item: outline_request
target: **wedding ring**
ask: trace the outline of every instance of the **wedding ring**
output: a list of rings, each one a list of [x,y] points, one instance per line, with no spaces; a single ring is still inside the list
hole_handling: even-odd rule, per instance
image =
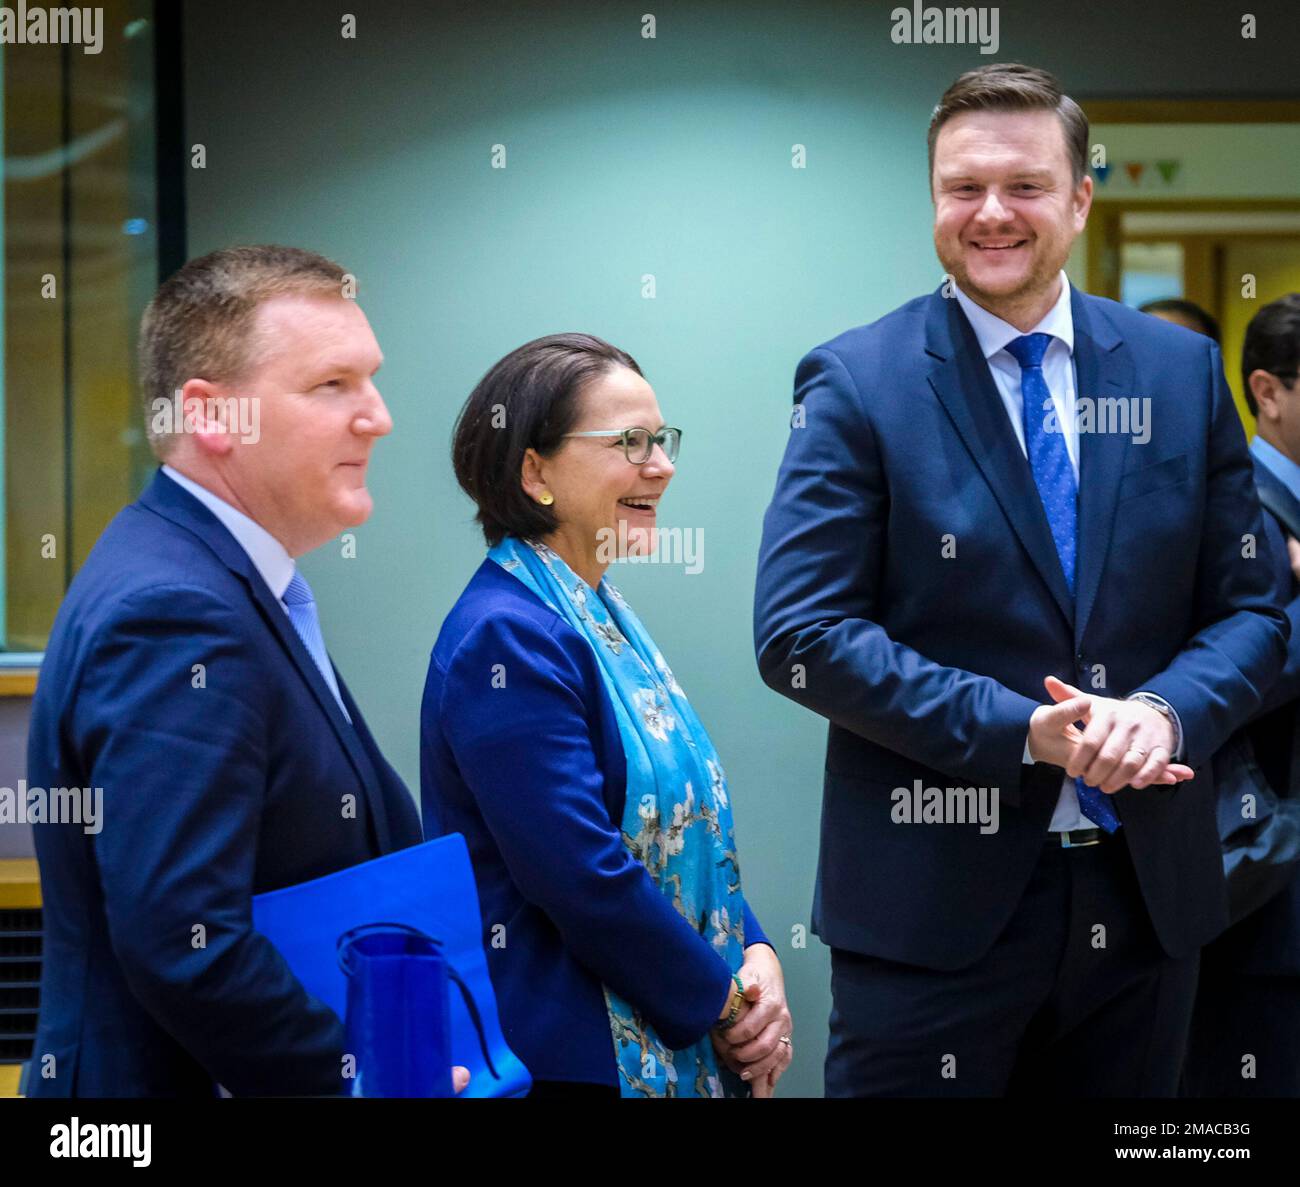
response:
[[[1148,753],[1140,748],[1130,747],[1128,753],[1135,753],[1144,759]]]
[[[791,1045],[791,1035],[783,1035],[779,1037],[779,1041],[789,1046]]]

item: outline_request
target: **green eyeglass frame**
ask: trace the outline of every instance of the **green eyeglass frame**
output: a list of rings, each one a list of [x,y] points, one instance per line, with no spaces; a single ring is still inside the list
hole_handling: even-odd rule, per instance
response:
[[[661,447],[670,462],[675,462],[680,446],[682,431],[678,428],[665,426],[656,433],[642,427],[634,427],[618,430],[603,430],[568,433],[564,437],[621,437],[625,456],[631,465],[643,465],[649,460],[656,444]]]

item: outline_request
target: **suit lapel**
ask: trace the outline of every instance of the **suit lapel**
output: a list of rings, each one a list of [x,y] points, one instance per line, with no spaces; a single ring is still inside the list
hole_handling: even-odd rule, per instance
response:
[[[349,727],[361,751],[361,767],[368,773],[366,783],[378,848],[380,854],[387,854],[395,848],[384,779],[381,773],[383,761],[352,695],[341,677],[336,671],[341,696],[356,727]]]
[[[1275,475],[1258,457],[1252,455],[1256,487],[1263,507],[1283,526],[1284,534],[1300,537],[1300,502],[1282,480]]]
[[[243,579],[264,620],[287,652],[337,736],[364,790],[380,853],[390,851],[388,819],[376,773],[364,751],[357,731],[344,717],[321,672],[294,629],[281,603],[274,597],[244,549],[204,505],[159,470],[138,501],[143,506],[197,535],[231,571]],[[361,719],[354,705],[349,710],[357,722]]]
[[[1102,421],[1096,420],[1092,431],[1079,433],[1080,482],[1077,545],[1075,647],[1081,644],[1101,581],[1110,545],[1121,478],[1125,468],[1131,434],[1096,430]],[[1099,400],[1128,400],[1139,397],[1134,384],[1134,367],[1130,351],[1095,299],[1072,287],[1071,303],[1075,334],[1074,352],[1078,400],[1091,399],[1093,410],[1109,407]]]
[[[934,293],[927,312],[926,349],[933,359],[929,381],[1033,564],[1050,591],[1068,625],[1074,620],[1073,604],[1047,520],[1026,456],[1022,451],[977,340],[956,299]]]

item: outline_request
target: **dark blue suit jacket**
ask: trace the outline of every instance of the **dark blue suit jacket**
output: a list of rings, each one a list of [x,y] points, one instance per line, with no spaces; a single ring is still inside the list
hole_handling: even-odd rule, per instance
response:
[[[1290,567],[1285,541],[1287,532],[1275,516],[1266,511],[1263,520],[1277,586],[1285,592],[1286,612],[1292,626],[1284,672],[1266,696],[1260,715],[1247,726],[1262,773],[1280,797],[1294,798],[1300,791],[1300,746],[1300,616],[1300,591]],[[1243,975],[1300,976],[1300,873],[1285,890],[1222,935],[1205,951],[1205,964]],[[1300,502],[1272,472],[1255,458],[1255,481],[1261,492],[1268,490],[1275,505],[1286,508],[1290,524],[1300,526]]]
[[[829,945],[937,969],[964,968],[987,951],[1010,918],[1040,857],[1062,780],[1061,768],[1022,763],[1031,712],[1048,699],[1041,680],[1047,673],[1115,698],[1145,687],[1165,698],[1181,716],[1189,764],[1200,769],[1233,729],[1254,714],[1284,662],[1288,625],[1276,602],[1269,560],[1242,559],[1242,535],[1262,530],[1242,428],[1224,380],[1219,351],[1209,339],[1074,289],[1072,298],[1079,397],[1150,399],[1151,440],[1139,446],[1122,433],[1082,433],[1076,598],[1070,596],[1031,472],[972,330],[957,301],[935,292],[812,350],[798,365],[794,388],[804,425],[793,428],[765,522],[756,593],[755,634],[759,668],[770,686],[829,720],[821,847],[813,925]],[[1170,955],[1188,955],[1224,928],[1228,915],[1209,770],[1181,786],[1119,791],[1116,804],[1156,934]],[[981,835],[976,824],[893,824],[891,791],[921,785],[997,787],[1002,808],[999,832]]]
[[[200,502],[159,472],[142,496],[113,519],[71,584],[54,624],[33,704],[27,765],[30,785],[103,787],[103,832],[89,836],[76,824],[36,825],[45,929],[39,1024],[27,1087],[29,1096],[212,1095],[214,1079],[236,1095],[339,1093],[345,1036],[338,1015],[304,990],[270,942],[251,930],[251,896],[323,875],[420,841],[418,814],[407,789],[379,752],[343,682],[338,683],[354,725],[348,724],[286,615],[240,545]],[[53,1078],[41,1074],[53,1055]]]
[[[686,1047],[706,1035],[729,996],[730,970],[720,955],[676,909],[623,844],[620,831],[626,791],[626,760],[613,710],[591,644],[514,577],[490,559],[483,561],[445,621],[433,650],[421,713],[422,806],[426,837],[456,830],[467,839],[480,895],[485,944],[505,1038],[536,1079],[617,1084],[613,1042],[601,984],[609,986],[637,1007],[670,1048]],[[766,941],[754,916],[745,906],[745,945]]]

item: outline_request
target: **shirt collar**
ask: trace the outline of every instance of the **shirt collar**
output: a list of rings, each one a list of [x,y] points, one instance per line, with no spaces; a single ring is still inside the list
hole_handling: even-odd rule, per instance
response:
[[[1296,498],[1300,500],[1300,465],[1256,434],[1250,448],[1253,455],[1272,473],[1279,479]]]
[[[955,296],[973,329],[986,361],[1005,349],[1008,343],[1022,336],[1023,332],[977,304],[954,284]],[[1063,269],[1060,273],[1060,293],[1054,305],[1032,331],[1046,333],[1064,342],[1071,356],[1073,352],[1073,325],[1070,283]]]
[[[227,529],[244,550],[275,597],[281,600],[295,572],[295,563],[282,544],[259,524],[206,488],[165,463],[162,472],[206,506]]]

